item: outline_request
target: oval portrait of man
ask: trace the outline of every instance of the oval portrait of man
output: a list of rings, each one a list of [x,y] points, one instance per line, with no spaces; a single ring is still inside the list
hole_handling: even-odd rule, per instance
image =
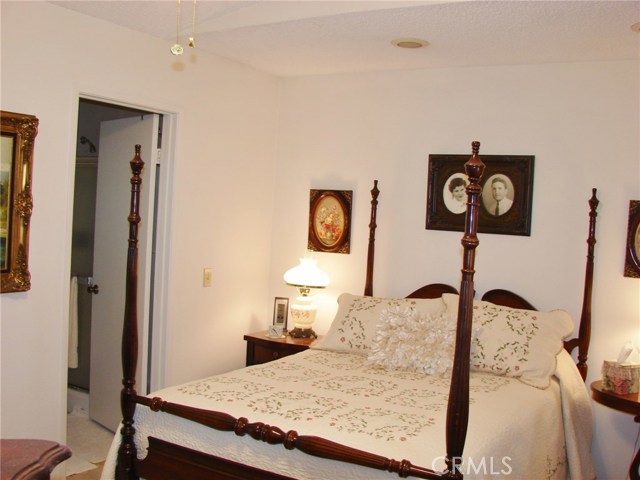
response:
[[[514,187],[509,177],[503,174],[495,174],[488,178],[484,185],[482,195],[482,202],[484,207],[490,215],[498,217],[507,213],[513,207],[514,191]]]
[[[442,194],[444,204],[449,211],[455,214],[461,214],[466,212],[467,200],[466,188],[468,184],[468,180],[466,175],[462,173],[455,173],[449,177],[445,183]]]

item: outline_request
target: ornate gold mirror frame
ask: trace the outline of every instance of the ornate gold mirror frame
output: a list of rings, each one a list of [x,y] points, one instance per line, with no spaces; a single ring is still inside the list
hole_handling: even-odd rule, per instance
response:
[[[28,266],[29,228],[33,205],[31,184],[34,142],[37,134],[39,121],[36,116],[0,111],[1,127],[0,150],[0,256],[1,276],[0,293],[28,291],[32,285]]]

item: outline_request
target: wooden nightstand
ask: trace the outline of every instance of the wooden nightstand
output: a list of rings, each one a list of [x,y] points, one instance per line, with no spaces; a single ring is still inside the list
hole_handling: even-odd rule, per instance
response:
[[[594,381],[591,385],[593,399],[597,402],[619,411],[628,413],[634,415],[635,422],[640,423],[640,398],[638,393],[626,395],[619,395],[610,391],[603,390],[602,385],[602,381]],[[635,456],[630,467],[629,474],[631,480],[640,480],[640,451],[638,451]]]
[[[243,339],[247,341],[246,362],[247,366],[265,363],[306,350],[317,339],[309,338],[293,338],[287,335],[283,338],[271,338],[267,336],[267,331],[266,330],[245,335]]]

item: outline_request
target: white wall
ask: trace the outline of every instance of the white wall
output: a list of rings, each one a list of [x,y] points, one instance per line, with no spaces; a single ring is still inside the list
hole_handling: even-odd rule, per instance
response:
[[[428,282],[459,284],[461,261],[460,233],[425,230],[428,154],[470,154],[470,141],[482,141],[481,154],[514,154],[535,155],[532,231],[529,237],[481,234],[477,255],[476,287],[479,293],[492,288],[509,288],[525,296],[540,309],[566,308],[579,320],[587,246],[588,202],[592,187],[597,187],[600,204],[598,217],[592,335],[588,383],[599,378],[602,361],[615,356],[626,338],[640,343],[640,281],[622,276],[629,200],[640,198],[639,85],[637,62],[444,69],[286,79],[283,90],[278,170],[283,173],[277,180],[272,249],[272,295],[293,297],[295,292],[282,284],[281,276],[306,249],[309,188],[346,189],[355,191],[351,255],[315,253],[315,258],[331,278],[332,285],[319,296],[321,308],[315,327],[320,334],[326,331],[336,308],[335,300],[340,291],[363,292],[371,182],[378,178],[380,191],[374,293],[380,296],[401,296]],[[594,456],[600,478],[623,479],[631,458],[637,429],[632,416],[595,404]]]
[[[35,144],[33,181],[34,210],[31,222],[30,267],[33,288],[26,293],[2,294],[1,347],[2,351],[1,436],[65,439],[67,309],[78,96],[88,94],[178,115],[175,155],[171,249],[169,312],[166,382],[175,383],[244,365],[245,348],[242,334],[262,327],[272,307],[268,294],[267,274],[269,262],[278,83],[277,78],[234,63],[195,52],[196,58],[185,55],[180,66],[169,51],[170,44],[41,2],[1,2],[2,42],[1,109],[33,114],[41,121]],[[202,289],[202,267],[214,267],[213,288]]]

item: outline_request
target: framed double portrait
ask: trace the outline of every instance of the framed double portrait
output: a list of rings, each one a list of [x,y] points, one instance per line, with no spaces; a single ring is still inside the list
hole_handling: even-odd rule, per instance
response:
[[[534,156],[484,155],[480,157],[485,165],[480,198],[478,232],[489,233],[529,236],[531,231],[532,197],[533,190]],[[466,188],[469,182],[464,171],[464,164],[469,160],[469,155],[457,155],[435,154],[429,156],[426,225],[426,229],[439,230],[463,231],[467,206],[467,197]]]

